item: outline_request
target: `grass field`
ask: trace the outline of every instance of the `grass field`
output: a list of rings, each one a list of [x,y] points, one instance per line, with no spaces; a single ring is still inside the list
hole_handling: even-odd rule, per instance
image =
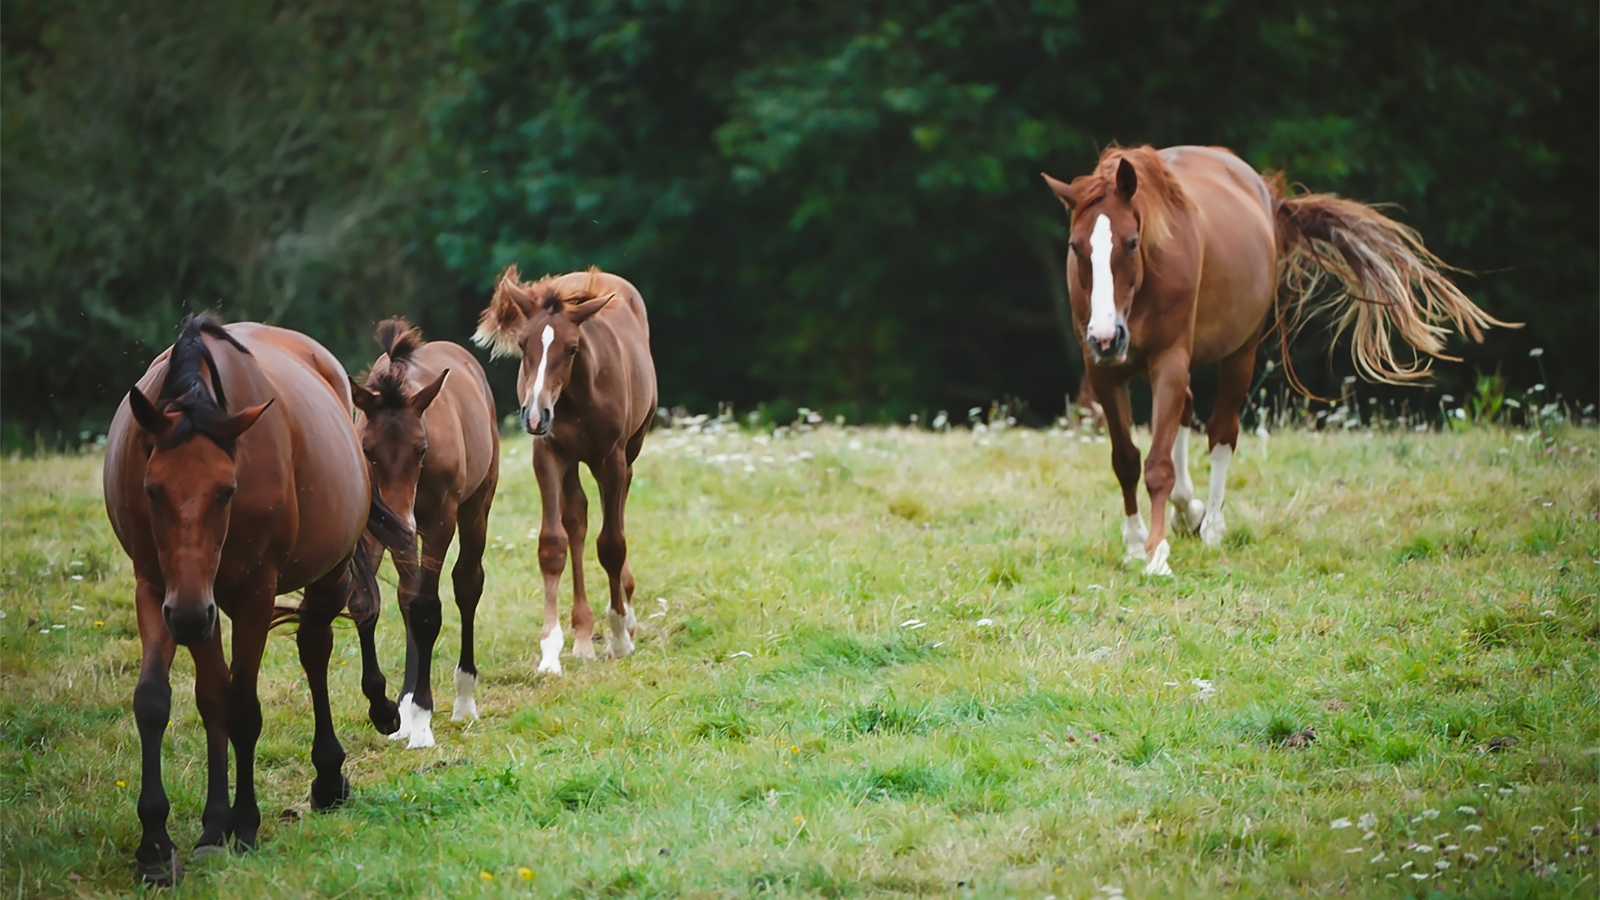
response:
[[[652,435],[638,464],[628,527],[641,621],[640,652],[621,663],[568,660],[564,676],[538,676],[537,497],[526,438],[508,439],[480,626],[480,722],[453,725],[444,689],[433,750],[407,751],[367,726],[353,631],[338,631],[333,702],[356,796],[342,811],[307,813],[311,715],[291,639],[281,634],[268,646],[259,768],[265,824],[258,853],[195,861],[177,896],[840,897],[903,895],[1085,898],[1347,896],[1596,897],[1600,810],[1600,434],[1575,428],[1546,443],[1523,432],[1282,434],[1245,440],[1230,475],[1229,538],[1221,549],[1175,539],[1170,581],[1120,565],[1120,510],[1105,444],[1020,428],[983,434],[828,428],[778,439],[746,433]],[[129,567],[106,526],[93,455],[0,462],[4,491],[0,584],[0,895],[74,895],[131,893],[139,751],[130,706],[138,658]],[[174,838],[185,848],[198,836],[205,745],[190,691],[193,667],[180,653],[165,760]],[[391,601],[381,631],[392,685],[398,683],[400,628]],[[460,631],[447,594],[439,674],[446,685]],[[1318,740],[1295,750],[1281,743],[1309,727]],[[604,585],[590,545],[590,584]]]

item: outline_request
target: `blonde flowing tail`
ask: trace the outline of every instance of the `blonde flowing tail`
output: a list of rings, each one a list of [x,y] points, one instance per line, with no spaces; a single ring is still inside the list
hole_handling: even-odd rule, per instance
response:
[[[1445,339],[1455,330],[1481,343],[1486,327],[1521,327],[1496,319],[1472,303],[1443,273],[1451,268],[1426,248],[1417,231],[1389,218],[1368,205],[1327,194],[1310,193],[1290,196],[1276,183],[1276,226],[1280,249],[1280,306],[1277,326],[1287,374],[1296,389],[1310,397],[1289,364],[1288,343],[1306,322],[1326,312],[1332,319],[1333,341],[1349,329],[1352,335],[1352,354],[1359,373],[1368,380],[1392,384],[1414,383],[1428,377],[1432,359],[1458,360],[1445,352]],[[1394,333],[1415,351],[1409,361],[1396,356]],[[1330,290],[1322,290],[1329,274],[1339,282]]]

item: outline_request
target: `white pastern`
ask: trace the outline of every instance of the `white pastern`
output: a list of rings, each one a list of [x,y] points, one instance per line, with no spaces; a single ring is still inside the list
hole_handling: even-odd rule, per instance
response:
[[[1100,214],[1097,219],[1090,237],[1092,279],[1090,296],[1091,312],[1087,330],[1091,341],[1110,341],[1115,335],[1116,317],[1114,284],[1111,267],[1112,239],[1111,227],[1107,216]]]
[[[1223,511],[1227,473],[1234,449],[1224,444],[1218,444],[1211,450],[1211,462],[1210,491],[1207,499],[1204,518],[1200,528],[1200,535],[1205,544],[1215,546],[1222,542],[1226,529]]]
[[[609,651],[612,659],[620,659],[631,654],[634,649],[634,642],[632,638],[632,632],[637,625],[632,606],[628,603],[625,607],[625,614],[619,614],[608,608],[607,615],[610,631],[610,642]]]
[[[431,718],[432,712],[419,706],[415,706],[413,711],[412,726],[409,738],[408,749],[423,749],[435,746],[435,741],[431,726]]]
[[[578,658],[588,660],[593,660],[598,657],[594,648],[592,634],[588,637],[575,637],[573,647],[573,655]]]
[[[1168,563],[1171,548],[1164,538],[1150,554],[1149,560],[1144,570],[1146,575],[1155,576],[1172,576],[1172,571]]]
[[[477,720],[479,717],[474,695],[478,676],[464,672],[458,667],[455,672],[454,683],[456,696],[452,711],[452,721],[459,722],[467,720]]]
[[[1145,561],[1146,557],[1145,545],[1148,539],[1148,530],[1140,517],[1137,513],[1125,519],[1123,530],[1123,538],[1126,550],[1125,561]]]
[[[537,671],[541,673],[554,674],[562,674],[562,668],[559,657],[564,644],[564,634],[559,623],[553,626],[549,634],[540,640],[541,658]]]
[[[1174,443],[1172,457],[1175,469],[1175,484],[1170,496],[1171,501],[1179,511],[1181,523],[1187,532],[1192,533],[1198,529],[1204,517],[1205,505],[1195,497],[1188,464],[1189,429],[1180,425],[1179,431]]]
[[[546,325],[541,335],[542,351],[531,395],[524,403],[524,409],[531,407],[535,413],[539,413],[539,405],[542,399],[545,380],[548,352],[554,337],[553,326]]]
[[[398,730],[388,736],[390,740],[400,740],[409,738],[413,725],[415,707],[412,694],[408,693],[401,697],[398,703],[398,708],[400,719],[400,725]]]

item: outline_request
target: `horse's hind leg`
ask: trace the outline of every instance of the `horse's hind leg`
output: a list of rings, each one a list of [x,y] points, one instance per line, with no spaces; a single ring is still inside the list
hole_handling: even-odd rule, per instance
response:
[[[311,756],[316,774],[311,786],[311,802],[314,809],[325,809],[341,804],[350,794],[350,786],[341,769],[346,755],[336,735],[332,718],[328,690],[328,664],[333,644],[332,621],[344,607],[349,588],[349,565],[348,561],[320,581],[306,587],[300,611],[297,638],[299,656],[311,696],[314,716],[314,732]]]
[[[588,517],[587,497],[582,486],[579,466],[575,464],[568,469],[563,483],[561,512],[563,527],[568,535],[573,587],[572,627],[574,632],[573,651],[575,656],[585,659],[596,659],[593,643],[594,615],[587,597],[582,561],[587,533]]]
[[[369,720],[380,734],[395,734],[401,727],[400,709],[396,702],[388,699],[386,694],[387,682],[377,655],[375,634],[381,615],[381,590],[371,615],[357,622],[356,627],[360,645],[362,670],[361,677],[362,692],[369,702]],[[364,565],[369,573],[375,573],[382,559],[383,548],[372,535],[364,535],[355,552],[365,555]]]
[[[1190,389],[1186,394],[1173,446],[1172,456],[1175,473],[1175,482],[1170,499],[1178,511],[1177,523],[1188,533],[1193,533],[1200,527],[1206,507],[1195,496],[1188,465],[1188,447],[1190,435],[1189,423],[1193,420],[1193,395]]]
[[[230,679],[222,647],[222,630],[219,626],[213,632],[211,640],[200,646],[190,647],[195,666],[195,699],[207,736],[207,788],[205,805],[201,816],[202,833],[196,844],[197,850],[220,850],[224,848],[231,830],[232,812],[229,799],[228,758],[228,734],[225,711]]]
[[[461,622],[461,640],[459,660],[454,679],[455,699],[452,711],[452,721],[476,720],[478,716],[474,695],[478,677],[474,654],[475,612],[481,597],[485,578],[482,560],[486,543],[488,514],[493,494],[486,489],[478,498],[473,498],[462,504],[458,512],[459,553],[452,575],[455,598]]]
[[[1139,516],[1137,491],[1140,474],[1140,453],[1131,436],[1131,408],[1126,381],[1115,381],[1101,370],[1091,368],[1090,376],[1104,413],[1111,446],[1112,468],[1119,482],[1123,496],[1125,516],[1122,533],[1127,561],[1144,561],[1148,532]]]
[[[637,623],[631,603],[631,574],[627,567],[627,552],[624,522],[624,512],[631,475],[631,466],[622,454],[616,453],[604,460],[597,475],[602,496],[603,516],[602,530],[597,542],[597,551],[601,564],[609,576],[610,598],[608,621],[610,633],[609,652],[612,659],[620,659],[632,653],[634,648],[633,638]]]
[[[1238,440],[1240,411],[1247,397],[1252,380],[1258,342],[1252,340],[1221,362],[1216,407],[1207,426],[1211,460],[1210,490],[1206,501],[1204,517],[1200,527],[1201,538],[1208,546],[1221,544],[1226,528],[1223,512],[1227,473]]]

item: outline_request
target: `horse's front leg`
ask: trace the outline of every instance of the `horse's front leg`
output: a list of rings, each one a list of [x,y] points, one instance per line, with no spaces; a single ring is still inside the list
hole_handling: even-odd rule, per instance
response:
[[[230,677],[222,647],[222,628],[216,627],[209,642],[190,648],[195,666],[195,699],[207,736],[207,787],[206,800],[202,815],[202,833],[196,845],[197,851],[222,851],[231,832],[232,814],[229,798],[228,757],[228,732],[225,713]]]
[[[1122,532],[1126,561],[1144,561],[1148,532],[1139,515],[1137,491],[1140,474],[1140,453],[1131,436],[1131,407],[1125,378],[1120,380],[1091,363],[1089,371],[1092,384],[1103,409],[1111,447],[1111,462],[1123,495],[1124,517]]]
[[[170,716],[171,695],[169,672],[176,648],[162,616],[163,589],[141,578],[136,588],[136,608],[142,646],[141,672],[133,697],[133,709],[141,745],[141,788],[136,807],[144,832],[135,856],[138,873],[145,882],[158,885],[172,885],[183,875],[176,848],[166,828],[171,805],[164,789],[161,772],[162,741]]]
[[[620,450],[604,460],[597,475],[602,499],[603,521],[597,544],[598,557],[608,576],[610,592],[610,602],[607,616],[610,633],[610,655],[614,660],[632,654],[637,623],[631,603],[631,573],[627,573],[627,550],[624,523],[624,513],[631,476],[631,467]]]
[[[1198,530],[1205,514],[1205,504],[1196,499],[1188,465],[1190,429],[1189,424],[1193,419],[1193,390],[1185,391],[1185,399],[1174,438],[1172,455],[1175,472],[1175,482],[1170,498],[1177,511],[1179,527],[1191,534]]]
[[[588,508],[587,497],[582,485],[579,466],[575,462],[566,470],[561,495],[561,520],[568,539],[573,596],[572,621],[573,635],[573,655],[580,659],[596,659],[593,641],[594,615],[587,596],[583,570],[583,557],[588,527]]]
[[[229,738],[234,750],[237,784],[230,825],[234,837],[240,847],[247,850],[255,847],[261,816],[254,783],[254,753],[262,728],[262,716],[258,690],[259,670],[270,627],[277,576],[272,570],[257,574],[258,585],[250,596],[241,598],[231,618],[233,659],[229,689],[225,705],[225,715]]]
[[[413,625],[413,605],[420,589],[424,572],[416,549],[409,546],[403,550],[390,552],[397,573],[397,604],[400,611],[405,633],[405,649],[403,677],[398,703],[399,727],[388,736],[392,740],[410,740],[414,729],[417,710],[415,695],[419,669],[419,660]]]
[[[454,681],[456,696],[452,712],[452,721],[477,720],[478,713],[475,697],[478,675],[474,653],[475,613],[482,594],[485,576],[482,561],[487,541],[487,519],[493,495],[486,487],[477,498],[469,498],[458,510],[457,526],[459,538],[458,558],[452,574],[455,598],[461,621],[460,655]]]
[[[316,773],[311,786],[311,802],[314,809],[325,809],[340,805],[350,794],[350,784],[341,771],[346,755],[337,737],[332,720],[328,689],[328,664],[333,644],[332,621],[344,608],[350,585],[348,563],[305,589],[296,637],[300,660],[312,700],[314,719],[314,732],[311,756]]]
[[[424,530],[422,555],[417,588],[410,605],[408,646],[415,649],[415,673],[409,696],[411,709],[408,749],[432,748],[435,742],[431,727],[434,702],[431,678],[432,653],[442,624],[442,605],[439,593],[439,582],[445,556],[456,529],[456,511],[454,501],[448,501],[435,520]]]
[[[1167,560],[1171,550],[1166,538],[1167,503],[1176,482],[1173,450],[1181,416],[1189,390],[1189,359],[1187,351],[1172,350],[1151,361],[1149,369],[1153,392],[1151,450],[1145,462],[1144,475],[1152,506],[1151,528],[1146,544],[1146,574],[1165,576],[1173,574]]]
[[[560,659],[564,638],[559,619],[558,590],[569,547],[569,541],[561,517],[562,481],[568,462],[559,458],[547,440],[535,440],[533,465],[541,496],[542,516],[538,550],[538,558],[543,580],[544,606],[543,625],[540,634],[540,661],[536,670],[541,673],[560,674],[562,670]]]

